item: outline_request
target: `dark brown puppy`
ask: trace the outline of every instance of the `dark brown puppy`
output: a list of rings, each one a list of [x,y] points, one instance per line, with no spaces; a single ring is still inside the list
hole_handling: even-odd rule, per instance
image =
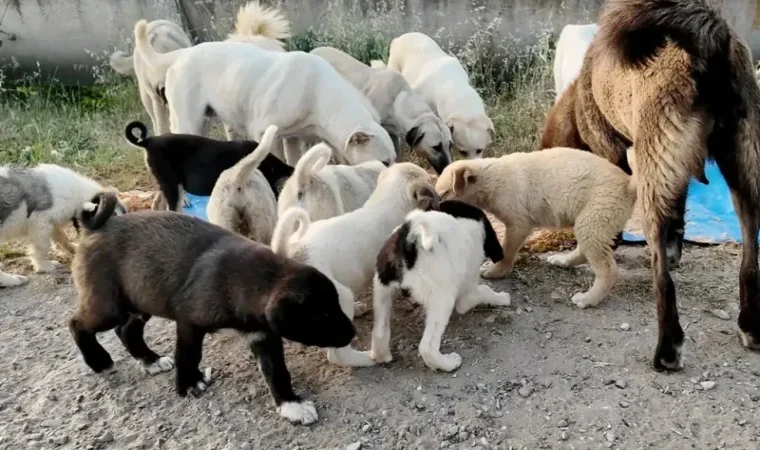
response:
[[[107,351],[97,342],[96,334],[113,328],[130,354],[141,362],[151,374],[171,370],[172,360],[154,353],[143,340],[145,322],[154,316],[175,320],[177,333],[175,357],[177,367],[176,390],[183,397],[189,391],[197,397],[211,382],[199,369],[204,335],[222,329],[234,329],[246,334],[280,415],[294,422],[311,423],[318,419],[314,406],[293,393],[289,374],[284,359],[282,338],[319,347],[341,347],[349,344],[355,335],[353,324],[340,309],[336,288],[328,278],[314,268],[275,254],[268,248],[202,220],[173,212],[144,211],[111,218],[117,197],[110,193],[101,193],[93,199],[95,210],[83,213],[80,223],[85,231],[72,266],[73,277],[78,294],[78,309],[69,322],[71,333],[87,364],[97,373],[110,368],[114,364]]]

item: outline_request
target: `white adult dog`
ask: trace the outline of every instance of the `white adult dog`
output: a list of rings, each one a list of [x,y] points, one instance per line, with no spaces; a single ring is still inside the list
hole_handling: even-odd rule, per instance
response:
[[[598,29],[597,24],[589,24],[579,25],[571,24],[565,26],[562,30],[557,41],[554,64],[554,76],[556,97],[555,102],[558,101],[565,90],[579,75],[582,67],[585,55]]]
[[[391,135],[398,155],[400,151],[400,137],[403,137],[408,146],[426,158],[438,174],[452,161],[451,148],[451,134],[449,129],[424,100],[410,88],[409,84],[399,72],[386,68],[370,67],[341,51],[331,47],[319,47],[310,52],[321,57],[333,66],[337,72],[358,89],[367,97],[379,114],[381,123]]]
[[[432,109],[449,127],[454,145],[467,159],[481,158],[487,146],[491,143],[494,133],[494,125],[486,113],[483,100],[470,84],[468,75],[458,60],[444,52],[433,39],[422,33],[410,32],[391,40],[388,67],[400,72],[416,92],[421,95]],[[383,62],[375,61],[372,65],[380,66]]]
[[[440,354],[441,339],[454,309],[461,315],[481,304],[500,306],[510,306],[510,294],[494,292],[488,285],[479,284],[479,269],[486,255],[495,263],[501,261],[504,255],[494,230],[483,211],[466,203],[455,201],[445,201],[440,204],[440,211],[413,211],[407,215],[405,222],[394,231],[378,255],[373,291],[374,325],[372,335],[371,357],[377,362],[384,363],[392,361],[390,349],[390,315],[394,296],[406,290],[412,300],[424,306],[426,313],[425,329],[419,345],[419,352],[427,366],[435,370],[453,371],[461,365],[462,359],[458,353]]]
[[[266,245],[271,241],[273,231],[277,221],[277,200],[268,181],[258,169],[259,165],[271,151],[277,132],[277,126],[271,125],[266,130],[258,146],[253,152],[242,159],[234,166],[221,173],[210,196],[207,211],[208,220],[212,223]]]
[[[311,221],[322,220],[341,215],[362,207],[372,194],[377,185],[378,176],[388,168],[378,161],[369,161],[355,166],[343,165],[327,165],[333,151],[327,144],[319,143],[311,148],[298,160],[292,176],[287,180],[282,189],[278,201],[278,214],[282,215],[291,206],[302,206],[308,213]]]
[[[41,164],[31,169],[0,167],[0,244],[11,239],[25,239],[30,242],[29,253],[35,272],[40,273],[50,272],[56,269],[57,263],[48,259],[52,239],[63,250],[72,254],[74,250],[63,227],[79,217],[85,204],[104,189],[100,184],[69,169],[57,165]],[[4,287],[21,285],[27,282],[29,278],[19,275],[11,275],[0,270],[0,286]],[[126,212],[124,205],[119,204],[116,210],[118,214]]]
[[[278,126],[280,137],[315,135],[329,143],[337,152],[339,159],[355,164],[375,159],[390,164],[396,157],[390,137],[365,105],[369,103],[358,90],[349,84],[324,59],[302,52],[275,53],[249,45],[227,42],[206,43],[164,54],[155,52],[148,41],[146,21],[142,20],[135,25],[136,46],[158,79],[165,75],[166,85],[165,94],[169,106],[172,133],[201,134],[206,113],[210,110],[238,134],[247,135],[258,142],[269,123]]]
[[[318,269],[332,280],[338,291],[342,311],[352,320],[354,316],[354,297],[371,286],[377,254],[390,233],[403,221],[407,213],[417,207],[428,209],[437,202],[437,197],[430,184],[428,174],[420,167],[410,163],[397,163],[379,175],[377,188],[363,207],[343,215],[312,223],[307,212],[302,208],[296,206],[289,209],[279,218],[272,241],[272,248],[275,253],[288,256]],[[348,366],[367,366],[376,364],[367,352],[360,352],[348,346],[340,349],[327,349],[328,359],[331,363]]]

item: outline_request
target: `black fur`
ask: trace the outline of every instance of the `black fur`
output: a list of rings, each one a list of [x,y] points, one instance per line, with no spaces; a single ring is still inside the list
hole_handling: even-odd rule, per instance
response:
[[[490,222],[485,213],[480,209],[467,203],[455,200],[447,200],[440,203],[439,210],[456,218],[465,218],[473,220],[480,221],[484,229],[484,254],[495,263],[503,260],[504,256],[502,247]]]
[[[147,163],[160,188],[162,194],[171,210],[175,210],[179,200],[179,184],[187,192],[194,195],[205,196],[210,195],[221,173],[255,150],[258,144],[252,141],[221,141],[201,136],[182,134],[169,134],[158,136],[147,137],[147,127],[139,121],[133,121],[126,126],[125,135],[129,143],[145,149]],[[264,175],[277,198],[281,187],[292,174],[294,169],[281,161],[276,156],[268,154],[258,168]]]
[[[405,136],[405,140],[407,144],[408,144],[410,148],[414,148],[424,137],[425,133],[419,133],[419,127],[414,127],[408,131]]]

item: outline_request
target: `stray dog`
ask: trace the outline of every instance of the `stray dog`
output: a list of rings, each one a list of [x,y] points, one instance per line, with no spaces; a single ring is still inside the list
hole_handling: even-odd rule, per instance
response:
[[[69,321],[70,331],[87,365],[97,373],[113,367],[113,359],[97,341],[96,334],[113,328],[132,357],[141,362],[146,372],[154,374],[171,370],[176,360],[176,391],[181,396],[201,394],[211,383],[209,369],[205,375],[199,370],[204,336],[222,329],[233,329],[245,334],[280,415],[290,421],[308,424],[318,420],[313,402],[303,400],[293,392],[290,377],[284,359],[282,338],[319,347],[348,345],[356,334],[352,323],[341,311],[335,286],[318,270],[275,254],[267,247],[236,235],[200,219],[172,212],[142,211],[110,219],[117,200],[110,194],[102,194],[92,200],[96,207],[81,217],[85,235],[73,261],[73,277],[78,296],[78,309]],[[143,334],[146,323],[153,315],[175,321],[177,333],[175,359],[156,354],[145,343]]]
[[[428,209],[437,206],[438,201],[427,173],[420,167],[410,163],[396,163],[379,175],[377,187],[370,198],[361,208],[332,218],[310,223],[308,212],[297,206],[291,207],[279,218],[272,241],[272,247],[275,253],[292,257],[319,270],[332,280],[338,291],[342,311],[352,320],[354,316],[354,299],[371,285],[378,253],[389,235],[404,219],[407,213],[416,208]],[[375,364],[368,352],[359,352],[348,346],[340,348],[328,348],[327,355],[331,363],[347,366],[369,366]]]
[[[636,198],[635,173],[631,178],[618,167],[603,158],[585,151],[566,148],[555,148],[532,153],[514,153],[498,158],[458,161],[447,167],[437,181],[436,189],[441,199],[456,198],[491,212],[507,226],[503,245],[504,259],[483,273],[485,278],[502,278],[510,271],[520,248],[535,228],[573,228],[579,246],[569,254],[549,256],[548,262],[565,267],[572,267],[588,261],[594,269],[595,280],[591,290],[574,294],[571,301],[581,308],[596,305],[608,294],[618,275],[611,244],[631,216]]]
[[[341,215],[359,208],[366,202],[376,188],[378,175],[388,168],[378,161],[369,161],[355,166],[339,165],[327,165],[332,153],[331,148],[326,144],[320,143],[310,149],[299,159],[292,177],[285,183],[278,201],[278,214],[282,215],[291,206],[298,205],[306,209],[312,222]]]
[[[485,148],[491,143],[494,133],[494,125],[486,113],[482,99],[469,82],[469,77],[459,61],[442,50],[435,41],[423,33],[411,32],[402,35],[392,40],[389,54],[388,67],[400,72],[416,92],[421,95],[432,109],[449,126],[454,144],[465,158],[474,159],[483,157]]]
[[[441,202],[439,211],[413,211],[408,214],[405,222],[394,231],[378,254],[373,288],[374,298],[373,304],[374,318],[371,355],[376,362],[384,363],[392,361],[390,349],[390,319],[393,297],[403,291],[414,301],[424,306],[426,311],[425,330],[418,351],[429,368],[448,372],[457,369],[462,363],[461,357],[458,353],[440,354],[441,339],[454,308],[460,315],[481,304],[500,306],[510,306],[510,294],[494,292],[488,285],[479,284],[479,269],[486,255],[496,264],[505,257],[496,235],[484,212],[473,206],[454,200]]]
[[[138,121],[133,121],[126,126],[125,137],[130,144],[145,149],[145,163],[158,183],[163,197],[171,211],[181,211],[182,192],[188,192],[194,195],[209,196],[222,172],[232,167],[257,148],[257,143],[250,141],[222,141],[200,136],[175,134],[147,137],[147,129],[144,124]],[[268,153],[266,157],[261,163],[263,173],[276,195],[283,184],[292,174],[294,169]],[[163,205],[154,203],[154,210]]]
[[[263,136],[261,142],[254,152],[244,158],[233,167],[222,172],[211,194],[207,208],[207,215],[210,222],[224,228],[265,244],[270,243],[277,220],[277,203],[276,194],[271,185],[258,169],[260,163],[268,157],[276,159],[270,152],[275,141],[277,130],[276,126],[270,125]]]
[[[59,264],[47,259],[51,244],[51,239],[63,250],[69,253],[74,253],[74,248],[70,242],[63,227],[70,222],[77,224],[82,205],[103,189],[100,184],[67,168],[48,164],[41,164],[33,168],[0,167],[0,244],[13,238],[26,239],[30,242],[29,253],[35,272],[42,273],[54,271]],[[11,275],[0,270],[0,286],[7,287],[25,284],[29,278],[19,275]],[[126,207],[118,202],[116,213],[126,213]]]

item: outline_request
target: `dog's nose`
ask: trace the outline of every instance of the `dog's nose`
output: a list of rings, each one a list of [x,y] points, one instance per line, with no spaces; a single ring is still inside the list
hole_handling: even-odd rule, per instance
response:
[[[387,167],[389,167],[391,165],[392,161],[393,160],[388,160],[381,162]]]

